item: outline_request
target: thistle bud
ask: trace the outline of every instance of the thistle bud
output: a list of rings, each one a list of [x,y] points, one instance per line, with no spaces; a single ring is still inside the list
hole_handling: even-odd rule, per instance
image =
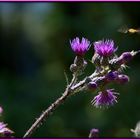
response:
[[[121,56],[117,58],[113,58],[113,59],[109,61],[109,66],[111,70],[116,70],[120,68],[123,63],[124,65],[130,61],[134,56],[140,52],[140,51],[132,51],[130,52],[125,52],[121,54]]]
[[[77,65],[75,64],[71,64],[70,69],[71,72],[74,73],[77,71]]]
[[[120,76],[119,74],[116,80],[116,82],[120,84],[124,84],[128,82],[129,82],[130,79],[129,78],[127,75],[121,74]]]
[[[110,72],[106,75],[106,79],[108,82],[113,81],[118,77],[118,72],[117,71],[111,72],[113,71]]]
[[[70,69],[73,73],[77,73],[77,75],[81,75],[86,67],[87,65],[87,63],[82,56],[76,56],[74,60],[74,65],[73,63],[70,67]]]
[[[124,52],[120,57],[118,62],[122,64],[124,64],[130,61],[133,57],[132,53],[130,52]]]
[[[88,86],[89,90],[93,90],[97,89],[97,84],[94,82],[89,82]]]

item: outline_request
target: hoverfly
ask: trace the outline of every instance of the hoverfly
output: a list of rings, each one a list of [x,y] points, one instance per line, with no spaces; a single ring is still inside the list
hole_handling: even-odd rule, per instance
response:
[[[117,32],[126,33],[124,34],[129,33],[133,34],[136,33],[140,33],[140,29],[129,28],[126,26],[123,27],[117,30],[119,31]]]

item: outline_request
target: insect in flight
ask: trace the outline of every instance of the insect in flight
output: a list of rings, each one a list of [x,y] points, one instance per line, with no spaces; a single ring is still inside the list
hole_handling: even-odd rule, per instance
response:
[[[129,28],[126,26],[123,27],[117,30],[119,31],[117,32],[126,33],[124,34],[129,33],[133,34],[136,33],[140,33],[140,29]]]

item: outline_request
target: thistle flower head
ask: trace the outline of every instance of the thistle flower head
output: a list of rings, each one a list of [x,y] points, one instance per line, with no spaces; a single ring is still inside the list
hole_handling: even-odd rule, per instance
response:
[[[99,136],[99,129],[94,128],[90,130],[89,138],[94,138]]]
[[[94,97],[94,99],[90,102],[96,107],[105,107],[103,106],[107,107],[111,105],[112,105],[117,102],[116,98],[118,98],[114,95],[119,93],[114,92],[114,89],[109,89],[107,90],[101,92],[100,91],[98,95]]]
[[[6,128],[7,124],[5,124],[2,122],[0,122],[0,136],[5,137],[11,137],[11,136],[14,132],[8,128],[7,127]]]
[[[106,41],[102,40],[100,41],[98,41],[94,43],[94,46],[95,52],[101,56],[105,57],[109,57],[110,56],[117,50],[114,46],[114,41],[112,40],[104,40]]]
[[[3,130],[6,126],[7,125],[2,122],[0,122],[0,133],[4,131]]]
[[[71,41],[70,42],[71,47],[72,49],[76,54],[77,55],[83,56],[88,50],[90,45],[90,41],[87,40],[89,39],[83,38],[82,39],[80,43],[80,39],[77,37]]]

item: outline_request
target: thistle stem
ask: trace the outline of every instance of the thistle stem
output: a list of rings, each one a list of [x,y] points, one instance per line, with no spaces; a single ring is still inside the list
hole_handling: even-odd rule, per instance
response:
[[[75,81],[77,79],[75,75],[74,74],[70,84],[68,85],[65,91],[62,95],[61,97],[60,97],[46,109],[40,116],[32,125],[28,131],[27,129],[27,131],[23,137],[24,138],[30,137],[33,132],[37,129],[37,127],[41,126],[40,125],[52,112],[60,105],[71,95],[71,88]]]
[[[30,137],[31,135],[42,123],[51,113],[53,113],[54,110],[60,105],[71,95],[73,95],[73,93],[78,92],[77,88],[78,89],[86,83],[85,80],[86,82],[86,77],[85,79],[81,81],[76,84],[75,84],[77,80],[77,76],[74,74],[73,73],[73,77],[70,83],[65,90],[61,97],[60,97],[45,110],[40,116],[32,125],[26,132],[24,136],[22,137],[25,138]],[[98,75],[100,74],[94,73],[93,74],[89,76],[89,78],[93,78],[97,76]]]

